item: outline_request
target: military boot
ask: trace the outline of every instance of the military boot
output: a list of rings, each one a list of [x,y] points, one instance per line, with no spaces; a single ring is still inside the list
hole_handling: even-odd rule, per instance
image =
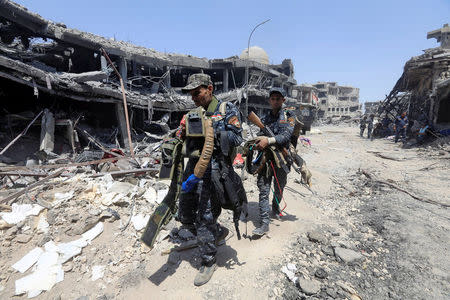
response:
[[[229,233],[229,229],[223,226],[219,225],[219,230],[218,235],[215,240],[215,242],[216,246],[220,246],[224,244],[225,244],[225,239],[228,235]]]
[[[278,203],[274,202],[272,204],[272,216],[274,219],[281,220],[281,213]]]
[[[262,236],[269,231],[269,225],[267,224],[263,224],[259,227],[254,229],[252,232],[253,235],[261,237]]]
[[[215,263],[210,266],[201,266],[201,267],[195,278],[194,283],[195,286],[200,286],[208,282],[211,278],[214,272],[217,268],[217,266]]]

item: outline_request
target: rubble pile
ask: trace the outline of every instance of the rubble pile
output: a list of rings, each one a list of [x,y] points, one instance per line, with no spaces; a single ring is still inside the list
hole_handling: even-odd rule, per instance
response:
[[[272,269],[284,274],[284,278],[275,282],[270,296],[276,299],[413,299],[423,298],[445,299],[449,292],[446,274],[429,268],[433,263],[429,257],[445,257],[445,250],[435,247],[430,240],[424,240],[419,228],[426,227],[430,220],[442,224],[442,228],[430,228],[430,239],[441,241],[440,236],[445,235],[447,217],[441,214],[440,207],[449,207],[443,202],[424,201],[419,198],[412,204],[404,198],[405,194],[395,192],[391,185],[399,187],[388,180],[386,185],[382,180],[376,181],[372,172],[367,170],[359,170],[356,174],[346,173],[350,170],[341,170],[332,180],[338,189],[335,194],[320,201],[320,208],[332,214],[337,221],[338,226],[320,225],[314,229],[293,239],[290,246],[285,250],[286,254],[280,262],[272,265]],[[424,216],[414,207],[423,207],[421,201],[433,204],[436,210],[431,210]],[[418,224],[408,223],[411,214],[423,219]],[[413,235],[401,229],[405,224],[409,224],[410,230],[419,231]],[[422,246],[418,248],[412,246],[417,244],[414,238],[421,240]],[[421,287],[433,285],[432,291]]]
[[[418,128],[423,127],[428,125],[427,133],[434,138],[450,135],[450,46],[448,42],[449,28],[447,23],[441,28],[427,33],[427,39],[434,38],[442,45],[438,47],[424,50],[424,54],[412,58],[405,63],[403,75],[399,78],[392,90],[382,102],[378,106],[378,114],[393,120],[403,112],[407,112],[408,117],[410,121],[410,126],[414,125]],[[412,134],[416,132],[411,128]]]
[[[168,184],[154,179],[155,172],[134,171],[129,174],[119,174],[112,172],[105,174],[94,172],[90,166],[67,168],[57,176],[38,186],[31,188],[36,181],[35,177],[24,176],[22,182],[11,181],[8,176],[2,175],[0,226],[1,230],[0,241],[2,248],[0,278],[2,289],[6,287],[18,294],[28,293],[28,297],[33,297],[53,287],[56,283],[64,280],[64,276],[78,276],[77,281],[87,277],[103,286],[113,284],[120,287],[128,268],[124,265],[133,264],[132,270],[138,268],[150,250],[139,241],[140,233],[145,226],[154,207],[162,201],[168,190]],[[25,193],[13,198],[8,202],[2,201],[24,189]],[[94,247],[90,243],[95,238],[103,241]],[[160,239],[165,238],[169,231],[161,235]]]
[[[345,116],[333,116],[325,118],[320,119],[314,122],[314,125],[318,126],[329,125],[334,125],[338,126],[342,125],[349,126],[353,126],[359,123],[359,117],[352,117],[344,115]]]

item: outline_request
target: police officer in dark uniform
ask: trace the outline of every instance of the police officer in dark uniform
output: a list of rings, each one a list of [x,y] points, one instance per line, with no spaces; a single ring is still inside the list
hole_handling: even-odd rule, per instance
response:
[[[373,132],[374,114],[370,114],[368,119],[367,122],[368,127],[367,130],[367,138],[373,140]]]
[[[209,281],[217,267],[216,262],[217,244],[227,236],[228,229],[218,224],[217,219],[221,212],[221,206],[214,195],[214,189],[211,176],[212,171],[220,168],[219,164],[224,162],[218,158],[222,156],[223,146],[219,145],[219,140],[231,150],[242,143],[240,114],[238,109],[231,102],[223,103],[213,95],[213,86],[210,76],[206,74],[201,73],[191,75],[188,79],[187,85],[182,90],[190,93],[195,104],[205,115],[205,119],[211,119],[214,132],[214,148],[212,154],[202,178],[197,177],[194,170],[199,160],[199,156],[194,154],[201,150],[203,139],[189,137],[186,133],[195,120],[190,120],[191,112],[184,116],[181,125],[181,136],[185,141],[185,154],[189,159],[183,177],[182,191],[179,200],[179,219],[184,227],[191,229],[197,236],[201,255],[202,265],[194,281],[195,286],[202,285]],[[227,164],[231,165],[231,161],[225,160]],[[194,117],[198,114],[194,113]]]
[[[407,127],[409,123],[407,115],[406,111],[405,113],[404,111],[401,115],[396,118],[394,126],[395,136],[395,140],[394,138],[395,143],[397,143],[400,137],[402,139],[400,140],[404,143],[406,139],[406,135]]]
[[[360,137],[364,137],[363,136],[366,126],[367,120],[367,116],[365,115],[363,115],[360,120]]]
[[[262,123],[274,133],[275,137],[269,137],[263,136],[259,137],[256,146],[257,150],[263,150],[271,145],[275,145],[278,149],[283,148],[289,149],[289,145],[294,126],[294,120],[291,112],[282,108],[285,101],[285,91],[281,88],[273,87],[269,93],[269,103],[272,110],[261,119]],[[270,216],[269,197],[272,180],[275,176],[274,185],[275,194],[272,203],[272,213],[275,218],[279,218],[281,213],[279,204],[282,198],[283,190],[287,181],[287,172],[290,166],[286,168],[277,168],[274,163],[268,162],[266,165],[266,169],[259,173],[257,179],[257,185],[259,189],[259,202],[260,226],[253,231],[253,235],[261,236],[269,231]]]

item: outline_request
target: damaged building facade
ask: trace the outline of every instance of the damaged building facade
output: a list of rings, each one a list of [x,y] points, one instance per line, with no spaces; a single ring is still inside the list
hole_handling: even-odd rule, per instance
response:
[[[364,105],[364,113],[367,114],[375,114],[377,112],[378,108],[379,104],[380,106],[381,101],[373,101],[371,102],[365,102]]]
[[[317,91],[319,109],[318,114],[318,118],[324,118],[338,116],[344,116],[355,117],[361,115],[361,106],[359,102],[359,88],[348,86],[343,86],[339,85],[335,82],[318,82],[312,85]]]
[[[434,38],[440,43],[440,47],[424,50],[424,54],[412,58],[405,64],[403,73],[392,90],[386,98],[380,105],[378,111],[380,115],[386,116],[392,119],[403,112],[407,112],[410,120],[416,120],[424,124],[430,125],[437,131],[449,128],[450,122],[450,28],[447,23],[441,28],[427,33],[427,39]]]
[[[285,88],[290,102],[295,103],[296,99],[290,97],[296,84],[292,62],[288,58],[278,65],[271,65],[265,51],[258,47],[252,47],[238,56],[221,59],[209,59],[177,54],[166,54],[150,49],[68,28],[63,24],[51,22],[13,2],[5,0],[0,2],[0,96],[2,107],[0,113],[1,139],[0,150],[16,161],[39,150],[47,150],[54,153],[75,152],[99,139],[110,148],[119,147],[130,148],[126,123],[130,123],[132,140],[140,140],[156,134],[165,133],[177,126],[183,114],[194,106],[192,99],[180,92],[190,74],[201,72],[209,74],[212,78],[218,98],[235,102],[242,107],[246,103],[261,114],[270,107],[267,102],[269,88],[273,86]],[[20,145],[6,145],[26,126],[29,133]],[[121,88],[120,78],[124,85],[124,92]],[[129,122],[126,117],[125,109],[128,110]],[[117,68],[119,76],[113,71]]]

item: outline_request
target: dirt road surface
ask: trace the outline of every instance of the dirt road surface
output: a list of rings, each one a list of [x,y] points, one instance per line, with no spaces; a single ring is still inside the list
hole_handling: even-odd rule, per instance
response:
[[[178,299],[214,298],[233,299],[299,298],[307,296],[297,285],[288,281],[280,270],[283,264],[292,263],[304,269],[296,274],[319,284],[321,291],[309,297],[316,298],[352,297],[352,293],[338,285],[344,283],[353,288],[356,295],[366,299],[444,299],[449,297],[450,251],[450,218],[449,209],[438,204],[450,205],[449,186],[450,181],[448,152],[444,154],[427,150],[405,150],[391,141],[360,139],[355,127],[321,127],[321,134],[311,134],[313,147],[301,147],[301,151],[313,174],[313,188],[315,195],[296,182],[300,176],[291,171],[284,196],[287,204],[286,215],[281,221],[274,220],[266,237],[256,240],[230,238],[218,253],[218,269],[209,283],[201,287],[193,287],[193,281],[198,263],[195,250],[186,251],[180,255],[180,263],[170,264],[166,256],[152,255],[146,262],[146,272],[147,278],[132,288],[124,290],[118,298],[124,299],[150,299],[147,297]],[[254,178],[250,177],[245,182],[249,197],[251,214],[247,232],[253,230],[257,220],[257,205],[258,193]],[[363,254],[359,262],[347,264],[332,254],[327,256],[321,249],[329,247],[347,249]],[[406,190],[421,198],[436,201],[436,204],[425,203],[387,185],[369,180],[362,170],[375,178],[386,181]],[[323,236],[322,245],[310,241],[307,237],[308,231]],[[318,279],[313,273],[321,267],[329,271],[326,279]],[[230,214],[225,213],[225,223],[231,229]],[[245,232],[245,224],[240,227]]]
[[[224,210],[219,220],[230,229],[231,233],[225,245],[218,247],[218,268],[210,282],[200,287],[194,287],[193,282],[199,266],[198,248],[165,255],[160,253],[174,245],[167,239],[161,240],[151,252],[139,242],[140,233],[129,228],[122,234],[118,229],[117,222],[106,223],[104,233],[84,249],[82,255],[65,265],[65,279],[49,291],[40,295],[37,299],[386,299],[449,299],[450,247],[449,146],[406,150],[388,140],[370,140],[359,138],[357,127],[325,126],[307,136],[312,140],[312,147],[298,146],[313,175],[313,193],[297,182],[301,177],[292,170],[284,196],[287,205],[284,218],[271,222],[269,234],[257,240],[243,239],[237,241],[230,212]],[[258,223],[258,192],[254,177],[248,176],[244,183],[248,194],[250,215],[247,230],[249,234]],[[12,272],[0,298],[12,296],[17,275]],[[95,281],[91,280],[91,268],[93,264],[106,266],[104,277]],[[5,254],[10,263],[16,261],[34,246],[29,245],[25,248]],[[175,239],[182,235],[175,227],[180,224],[171,223],[165,234],[171,232]],[[291,281],[281,270],[289,264],[295,278]],[[246,233],[245,224],[241,223],[241,232]]]

